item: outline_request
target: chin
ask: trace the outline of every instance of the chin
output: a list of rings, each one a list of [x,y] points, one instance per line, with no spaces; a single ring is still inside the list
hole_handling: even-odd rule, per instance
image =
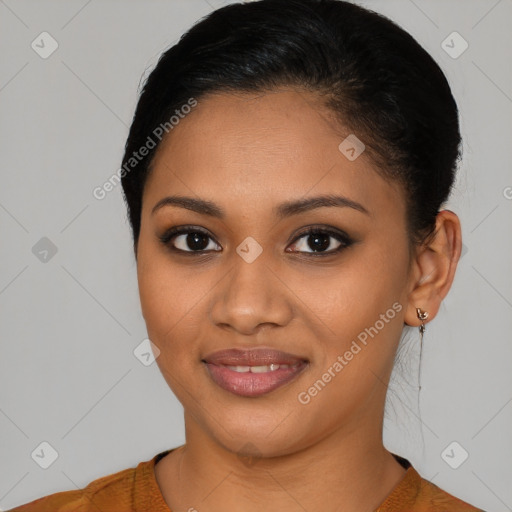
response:
[[[257,417],[253,416],[248,420],[233,419],[229,420],[223,418],[216,421],[209,417],[203,419],[208,423],[201,427],[213,441],[224,449],[240,457],[266,458],[283,456],[291,454],[304,448],[312,432],[303,432],[297,431],[291,421],[292,415],[287,418],[285,414],[277,420],[267,413],[266,417]]]

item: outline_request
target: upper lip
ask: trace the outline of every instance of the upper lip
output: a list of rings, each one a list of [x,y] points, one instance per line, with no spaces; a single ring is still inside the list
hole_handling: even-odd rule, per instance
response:
[[[269,348],[261,347],[257,348],[250,348],[246,349],[234,348],[218,351],[212,353],[203,358],[203,361],[213,364],[231,366],[263,366],[272,364],[283,364],[292,365],[308,361],[303,357]]]

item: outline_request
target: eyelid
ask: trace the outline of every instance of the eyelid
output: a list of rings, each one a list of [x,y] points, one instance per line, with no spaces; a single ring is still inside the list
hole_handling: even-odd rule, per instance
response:
[[[296,235],[295,233],[288,243],[294,242],[304,236],[312,233],[319,232],[330,235],[334,237],[338,237],[343,239],[348,242],[351,241],[351,237],[341,229],[319,224],[313,224],[303,227]]]

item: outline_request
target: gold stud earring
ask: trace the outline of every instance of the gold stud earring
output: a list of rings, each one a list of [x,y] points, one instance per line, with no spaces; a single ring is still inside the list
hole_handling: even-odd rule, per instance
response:
[[[428,312],[424,311],[423,312],[420,308],[416,308],[417,315],[418,317],[421,321],[422,322],[419,328],[420,333],[422,338],[425,331],[425,327],[424,322],[428,317]]]

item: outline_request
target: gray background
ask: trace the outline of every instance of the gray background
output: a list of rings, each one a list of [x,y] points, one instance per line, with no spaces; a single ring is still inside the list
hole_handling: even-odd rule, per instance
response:
[[[163,51],[196,20],[228,2],[209,0],[167,0],[163,1],[89,0],[48,1],[0,0],[0,146],[1,150],[0,241],[0,508],[7,509],[57,491],[81,488],[94,479],[132,466],[184,441],[182,409],[154,363],[147,367],[132,353],[146,337],[137,291],[135,265],[120,185],[100,201],[91,192],[118,170],[140,83]],[[419,411],[414,387],[418,341],[417,329],[404,330],[404,364],[395,370],[385,426],[386,447],[409,458],[421,474],[446,490],[490,512],[512,510],[512,371],[512,275],[510,271],[512,220],[511,134],[512,130],[511,34],[512,4],[510,0],[380,0],[361,3],[392,18],[412,34],[435,57],[447,75],[460,108],[465,152],[456,187],[448,206],[461,217],[465,247],[452,290],[425,335],[422,369],[424,382]],[[60,45],[52,55],[43,60],[30,45],[46,30]],[[447,54],[441,43],[456,30],[470,45],[457,59]],[[43,446],[44,457],[30,456],[46,440],[59,456],[46,470],[39,466],[51,452]],[[455,440],[458,444],[450,454],[453,464],[466,449],[470,457],[454,470],[441,454]],[[56,254],[42,252],[50,246],[45,237],[57,248]],[[461,41],[448,42],[460,51]]]

